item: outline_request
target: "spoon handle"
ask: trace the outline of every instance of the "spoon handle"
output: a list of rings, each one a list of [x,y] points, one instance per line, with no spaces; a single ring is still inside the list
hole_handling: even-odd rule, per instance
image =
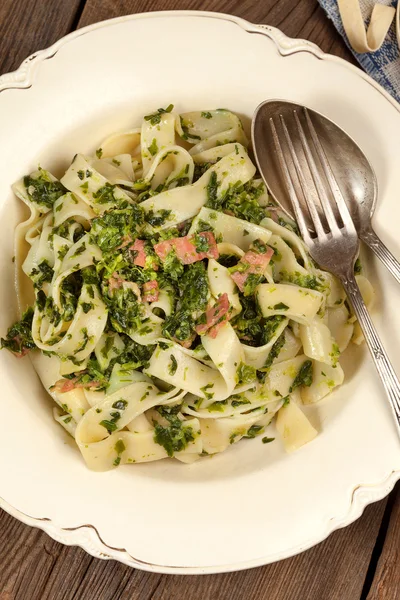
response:
[[[400,263],[384,244],[374,231],[373,229],[368,229],[359,236],[369,247],[382,262],[393,276],[399,284],[400,282]]]
[[[365,339],[384,387],[394,415],[399,435],[400,433],[400,383],[376,330],[365,304],[353,273],[349,273],[347,276],[341,277],[342,283],[356,315],[359,323],[364,334]]]

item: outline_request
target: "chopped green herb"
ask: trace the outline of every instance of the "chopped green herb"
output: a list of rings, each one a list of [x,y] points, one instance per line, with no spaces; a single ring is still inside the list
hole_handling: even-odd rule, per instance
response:
[[[125,451],[126,447],[123,441],[124,440],[119,439],[116,443],[114,448],[117,453],[117,454],[121,454]]]
[[[165,407],[155,407],[159,414],[166,419],[169,424],[165,427],[157,422],[154,422],[154,441],[158,444],[164,447],[169,457],[173,456],[175,452],[179,452],[185,449],[189,443],[195,439],[195,433],[192,427],[184,425],[184,422],[177,416],[181,406]]]
[[[285,311],[289,309],[289,306],[281,302],[273,306],[273,309],[276,310],[283,310]]]
[[[122,245],[124,241],[135,238],[137,234],[137,230],[144,220],[143,209],[137,205],[132,205],[124,209],[115,209],[107,212],[92,221],[90,235],[92,242],[99,246],[103,252],[112,250]]]
[[[301,366],[289,390],[290,394],[298,387],[303,386],[307,386],[307,387],[311,386],[313,379],[313,366],[311,360],[306,360]]]
[[[257,287],[262,281],[264,277],[262,276],[264,275],[258,275],[254,273],[250,273],[247,277],[247,278],[244,284],[244,296],[249,296],[254,295]]]
[[[265,209],[259,205],[258,199],[261,197],[265,190],[263,183],[259,184],[255,184],[251,181],[245,184],[239,181],[230,185],[229,189],[225,192],[221,201],[223,209],[228,211],[238,218],[243,219],[252,223],[259,224],[266,215]]]
[[[174,355],[171,354],[170,356],[171,362],[168,368],[168,371],[171,376],[172,376],[176,373],[178,365],[177,361]]]
[[[189,124],[181,117],[180,117],[182,132],[183,130],[182,139],[189,140],[190,142],[190,139],[195,140],[199,140],[202,138],[196,134],[190,133],[189,128]]]
[[[209,183],[207,185],[207,201],[206,206],[213,209],[217,209],[220,208],[220,202],[218,199],[218,187],[219,185],[216,171],[212,171],[210,175]]]
[[[82,254],[86,249],[86,244],[83,242],[75,251],[75,253],[70,257],[73,258]]]
[[[280,270],[280,277],[282,281],[286,281],[292,283],[301,287],[316,290],[323,288],[324,287],[320,284],[315,276],[301,274],[298,270],[293,273],[289,273],[285,270]]]
[[[40,289],[45,282],[51,282],[55,271],[51,268],[47,259],[44,259],[39,263],[37,267],[33,268],[30,273],[30,277],[34,284],[35,289]]]
[[[175,105],[171,104],[166,108],[159,108],[155,113],[145,116],[144,115],[144,120],[149,121],[152,126],[158,125],[161,121],[161,118],[162,114],[168,113],[172,111],[174,106]]]
[[[15,323],[8,329],[6,338],[1,338],[0,343],[0,347],[1,349],[5,348],[19,356],[23,356],[28,351],[36,347],[32,337],[32,323],[34,311],[32,307],[29,307],[23,314],[21,320]]]
[[[84,313],[86,314],[95,307],[93,303],[82,302],[81,305]]]
[[[245,383],[250,383],[256,379],[256,371],[254,367],[245,364],[245,363],[241,362],[237,369],[236,374],[237,382],[238,384]]]
[[[116,421],[112,420],[102,420],[99,424],[105,428],[108,432],[110,434],[117,430],[118,425],[117,427]]]
[[[119,200],[115,196],[115,190],[117,186],[113,185],[108,182],[106,182],[104,186],[100,187],[97,191],[93,193],[93,197],[98,204],[118,204]],[[84,185],[87,185],[87,181]]]
[[[199,389],[205,394],[206,399],[211,399],[214,397],[214,393],[207,391],[215,386],[214,385],[213,383],[209,383]]]
[[[340,351],[339,346],[335,343],[333,343],[332,346],[332,350],[329,354],[332,360],[332,366],[335,367],[336,367],[338,361],[340,356]]]
[[[195,247],[197,252],[201,253],[202,252],[208,252],[210,248],[210,244],[206,236],[201,233],[196,233],[194,237],[194,241]]]
[[[29,200],[47,208],[52,208],[56,200],[65,194],[67,191],[59,181],[52,181],[48,172],[42,169],[39,169],[39,176],[34,178],[29,175],[25,176],[23,180]]]
[[[171,210],[167,209],[161,209],[155,213],[153,210],[149,210],[145,215],[145,221],[153,227],[159,227],[163,225],[167,221],[171,214]]]
[[[277,357],[282,349],[285,343],[285,336],[284,332],[283,332],[276,341],[273,345],[270,351],[263,368],[262,367],[262,371],[267,372],[268,372],[273,362]]]
[[[227,404],[228,400],[226,398],[225,400],[217,401],[213,402],[212,404],[208,406],[207,410],[210,412],[223,412],[225,407]]]
[[[264,432],[264,427],[259,425],[252,425],[248,430],[245,436],[243,437],[251,439],[254,438]]]
[[[250,402],[249,400],[244,398],[245,399],[238,400],[234,400],[231,402],[231,406],[234,408],[238,407],[242,405],[250,404]]]
[[[152,156],[154,156],[156,155],[158,151],[158,147],[156,138],[153,138],[151,145],[148,148],[149,151]]]
[[[128,405],[128,403],[126,400],[122,399],[119,400],[113,403],[112,408],[114,408],[118,410],[125,410]]]
[[[58,259],[62,261],[65,256],[67,253],[69,249],[69,246],[67,245],[65,245],[59,248],[57,256],[58,256]]]

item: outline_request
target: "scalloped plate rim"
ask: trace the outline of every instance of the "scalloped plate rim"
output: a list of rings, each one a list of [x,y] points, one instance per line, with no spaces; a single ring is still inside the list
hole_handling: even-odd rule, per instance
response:
[[[233,564],[205,567],[187,567],[162,565],[145,562],[130,555],[125,549],[108,546],[102,539],[100,534],[92,524],[84,524],[64,527],[45,517],[33,517],[22,512],[0,497],[0,508],[23,523],[42,530],[53,539],[68,546],[79,546],[92,556],[105,560],[116,560],[129,566],[146,571],[170,574],[205,574],[229,572],[258,567],[288,558],[309,549],[324,540],[334,531],[349,525],[359,518],[368,505],[382,499],[391,492],[400,477],[400,470],[390,472],[384,480],[376,483],[355,484],[353,490],[348,510],[344,516],[329,518],[321,535],[298,546],[268,557]],[[209,11],[173,10],[133,14],[101,21],[72,32],[56,41],[53,45],[32,54],[23,61],[18,69],[0,76],[0,93],[8,89],[26,89],[35,83],[33,79],[35,70],[44,61],[52,58],[63,45],[94,30],[132,20],[166,17],[173,18],[184,16],[203,17],[225,20],[235,23],[249,33],[265,35],[273,41],[282,57],[298,52],[308,52],[318,59],[337,62],[356,73],[376,89],[400,112],[400,105],[377,83],[360,69],[341,58],[324,52],[315,44],[306,40],[288,37],[278,28],[262,24],[258,25],[232,15]]]

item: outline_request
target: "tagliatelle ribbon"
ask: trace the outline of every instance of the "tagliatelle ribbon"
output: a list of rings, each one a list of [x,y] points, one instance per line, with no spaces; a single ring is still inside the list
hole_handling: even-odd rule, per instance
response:
[[[361,11],[359,0],[338,0],[338,5],[344,28],[353,50],[359,53],[374,52],[380,48],[388,32],[396,12],[395,8],[379,4],[375,4],[372,11],[370,23],[366,31],[364,20]],[[399,18],[399,8],[398,6],[396,24],[398,24]],[[399,35],[397,30],[398,38],[399,40]]]

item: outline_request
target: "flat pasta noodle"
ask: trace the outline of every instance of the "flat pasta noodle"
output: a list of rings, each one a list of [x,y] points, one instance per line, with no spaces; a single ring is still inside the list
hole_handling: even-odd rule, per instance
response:
[[[288,319],[283,319],[271,339],[265,344],[261,346],[255,347],[242,344],[243,350],[244,348],[245,363],[257,369],[261,369],[264,367],[274,345],[280,337],[286,331],[288,323]]]
[[[276,315],[284,315],[297,322],[306,325],[310,324],[321,307],[323,301],[323,297],[322,293],[315,290],[287,284],[268,284],[260,284],[257,290],[257,299],[264,317],[270,317]]]
[[[146,213],[154,213],[158,214],[162,211],[167,211],[168,215],[165,219],[157,228],[166,229],[183,222],[194,217],[206,203],[208,199],[209,187],[213,174],[216,178],[217,196],[222,196],[228,189],[230,185],[237,181],[248,182],[255,173],[255,168],[242,145],[240,151],[229,154],[207,170],[195,183],[163,192],[142,202],[141,206]]]
[[[130,198],[123,189],[110,183],[100,172],[95,170],[85,156],[78,154],[63,177],[61,183],[76,196],[80,198],[88,204],[96,214],[104,212],[116,206],[123,201],[129,202]]]
[[[207,223],[212,229],[216,237],[221,236],[224,243],[228,243],[237,246],[243,251],[248,250],[252,242],[259,240],[268,243],[271,236],[271,231],[233,216],[210,209],[206,207],[202,207],[196,218],[194,219],[189,233],[194,233],[203,227],[203,223]]]
[[[174,187],[179,187],[183,183],[187,185],[192,184],[194,172],[194,163],[192,158],[188,152],[182,147],[175,145],[171,145],[158,150],[146,175],[146,179],[150,182],[151,187],[154,191],[160,187],[163,189],[174,189]]]
[[[289,452],[294,451],[313,440],[317,435],[317,431],[310,422],[302,410],[297,402],[292,399],[290,403],[282,407],[277,416],[277,420],[276,427],[282,438],[285,449]]]
[[[204,335],[203,345],[208,355],[214,363],[214,368],[209,367],[176,347],[172,347],[165,350],[159,349],[153,354],[149,366],[145,372],[150,375],[162,379],[168,383],[193,394],[203,399],[203,405],[210,404],[217,400],[224,400],[229,397],[235,388],[237,383],[236,377],[237,367],[242,361],[244,357],[241,345],[231,326],[227,322],[215,339]],[[173,374],[171,365],[176,366]]]
[[[336,343],[328,326],[324,323],[322,319],[317,316],[307,325],[300,325],[300,337],[304,352],[308,357],[321,362],[332,365],[336,365]]]
[[[41,167],[17,181],[12,188],[31,213],[16,229],[17,296],[22,318],[10,328],[2,344],[19,357],[29,352],[42,383],[55,402],[54,419],[74,439],[89,469],[104,471],[123,465],[172,458],[189,465],[205,456],[222,452],[243,438],[262,437],[273,420],[289,453],[313,439],[318,433],[301,407],[317,403],[343,382],[344,374],[338,359],[351,342],[361,342],[361,333],[339,280],[315,266],[293,222],[273,204],[247,152],[248,141],[239,117],[225,108],[177,114],[170,105],[145,115],[140,126],[107,136],[93,154],[77,153],[67,171],[59,178]],[[367,304],[373,303],[373,288],[364,274],[357,274]]]
[[[112,134],[105,139],[100,145],[96,154],[103,158],[110,158],[123,154],[128,154],[132,156],[140,155],[141,131],[139,127],[128,131]]]

